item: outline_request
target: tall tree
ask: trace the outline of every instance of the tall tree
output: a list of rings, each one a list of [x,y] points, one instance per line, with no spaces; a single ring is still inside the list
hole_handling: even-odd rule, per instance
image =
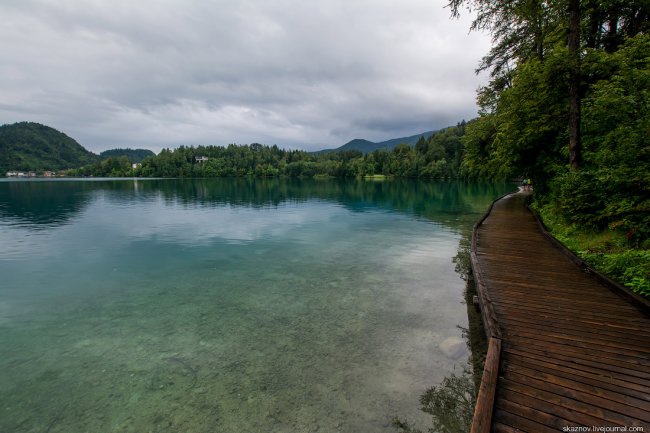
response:
[[[517,64],[533,58],[544,60],[546,48],[549,42],[549,33],[551,29],[553,10],[546,1],[534,0],[450,0],[448,5],[451,9],[453,17],[459,17],[461,6],[466,6],[469,10],[476,13],[476,17],[472,23],[471,30],[489,31],[494,44],[488,54],[483,57],[477,71],[489,70],[495,84],[502,86],[508,86],[512,72]]]
[[[580,0],[568,0],[568,50],[570,70],[569,87],[569,160],[572,169],[578,169],[582,160],[582,155],[580,131],[580,116],[581,108],[580,85],[581,80],[580,71]]]
[[[462,5],[475,12],[477,16],[471,25],[471,30],[486,30],[491,33],[494,45],[490,51],[483,59],[478,70],[490,69],[492,78],[488,91],[483,91],[480,97],[494,105],[494,97],[498,98],[499,92],[511,85],[512,70],[530,60],[546,61],[547,47],[554,47],[563,33],[567,36],[569,83],[569,143],[570,165],[575,168],[579,166],[581,159],[580,134],[580,29],[581,17],[580,0],[560,0],[552,2],[541,0],[450,0],[448,5],[452,11],[452,16],[458,16]]]

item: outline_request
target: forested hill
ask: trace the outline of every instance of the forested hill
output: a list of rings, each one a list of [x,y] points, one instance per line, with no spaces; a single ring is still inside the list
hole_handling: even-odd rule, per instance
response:
[[[428,139],[437,132],[435,131],[422,132],[423,133],[411,136],[392,139],[380,142],[374,142],[363,139],[354,139],[339,147],[334,149],[326,149],[315,153],[325,153],[349,151],[353,150],[362,152],[363,154],[379,150],[393,150],[397,145],[402,144],[415,145],[420,138]]]
[[[86,149],[73,139],[61,132],[48,126],[30,122],[21,122],[13,124],[0,126],[0,172],[3,176],[5,172],[12,170],[30,171],[59,170],[79,167],[83,165],[99,162],[99,157]]]
[[[128,160],[133,163],[140,163],[143,159],[148,157],[155,156],[155,153],[147,149],[142,149],[118,148],[104,151],[99,154],[102,159],[113,158],[117,158],[123,156],[127,157]]]
[[[421,136],[414,145],[402,143],[389,150],[382,149],[367,153],[356,150],[314,153],[296,150],[285,150],[277,147],[258,144],[245,145],[181,147],[172,150],[164,149],[158,155],[144,159],[139,167],[133,169],[125,156],[107,158],[100,163],[89,165],[68,174],[79,176],[202,177],[240,177],[247,176],[270,177],[300,177],[304,178],[319,177],[349,178],[380,175],[403,178],[455,178],[459,176],[464,151],[462,140],[467,123],[462,122],[455,126],[439,131],[427,138]]]

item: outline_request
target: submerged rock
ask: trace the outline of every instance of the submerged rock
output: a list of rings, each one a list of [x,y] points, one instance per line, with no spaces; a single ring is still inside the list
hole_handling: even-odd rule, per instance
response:
[[[459,337],[453,336],[447,338],[440,343],[439,346],[441,350],[445,355],[448,359],[456,360],[460,358],[466,354],[468,349],[466,344],[464,340]]]

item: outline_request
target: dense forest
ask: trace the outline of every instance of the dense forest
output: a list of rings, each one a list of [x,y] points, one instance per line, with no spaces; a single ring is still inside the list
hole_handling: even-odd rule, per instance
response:
[[[31,122],[22,122],[13,124],[0,126],[0,174],[11,170],[38,171],[67,169],[99,161],[99,157],[87,150],[73,139],[61,132],[47,126]]]
[[[172,150],[164,149],[156,156],[144,159],[139,167],[134,170],[126,157],[108,158],[97,164],[85,166],[69,174],[85,176],[132,176],[155,177],[242,177],[246,176],[307,178],[322,177],[350,178],[379,175],[406,178],[458,178],[463,155],[462,137],[465,132],[465,121],[456,126],[444,129],[435,133],[428,138],[421,137],[415,145],[399,144],[391,150],[378,150],[364,154],[358,150],[312,153],[299,150],[287,150],[259,144],[244,145],[181,147]]]
[[[113,158],[118,158],[124,156],[132,163],[140,163],[144,159],[148,157],[155,156],[154,152],[150,150],[146,149],[117,148],[104,151],[99,154],[100,158],[104,159]]]
[[[33,122],[19,122],[0,126],[0,173],[4,174],[8,171],[20,171],[27,172],[32,171],[39,174],[45,171],[54,171],[70,170],[74,172],[78,167],[98,165],[106,172],[108,166],[112,167],[119,166],[118,175],[132,175],[131,171],[122,171],[122,166],[140,162],[145,158],[156,155],[150,150],[142,149],[119,148],[104,151],[97,155],[89,151],[71,137],[51,127]],[[114,161],[101,165],[101,161],[114,158],[120,162]]]
[[[575,249],[586,259],[641,293],[650,296],[650,74],[650,3],[646,0],[561,1],[451,0],[450,5],[454,14],[460,14],[464,6],[477,14],[471,29],[490,31],[494,45],[478,68],[490,72],[490,83],[478,91],[480,117],[467,125],[464,139],[465,153],[461,167],[461,175],[472,178],[501,178],[524,177],[533,179],[535,187],[535,205],[555,234]]]

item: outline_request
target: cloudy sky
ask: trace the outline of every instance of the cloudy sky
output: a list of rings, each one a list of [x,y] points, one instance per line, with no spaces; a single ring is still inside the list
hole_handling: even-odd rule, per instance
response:
[[[163,147],[198,144],[261,143],[312,150],[339,146],[356,137],[379,141],[445,127],[476,116],[475,91],[485,78],[473,75],[480,58],[489,48],[488,36],[468,32],[471,16],[453,20],[444,0],[7,0],[0,1],[0,124],[28,121],[40,122],[61,130],[94,152],[116,147],[141,147],[158,151]]]

